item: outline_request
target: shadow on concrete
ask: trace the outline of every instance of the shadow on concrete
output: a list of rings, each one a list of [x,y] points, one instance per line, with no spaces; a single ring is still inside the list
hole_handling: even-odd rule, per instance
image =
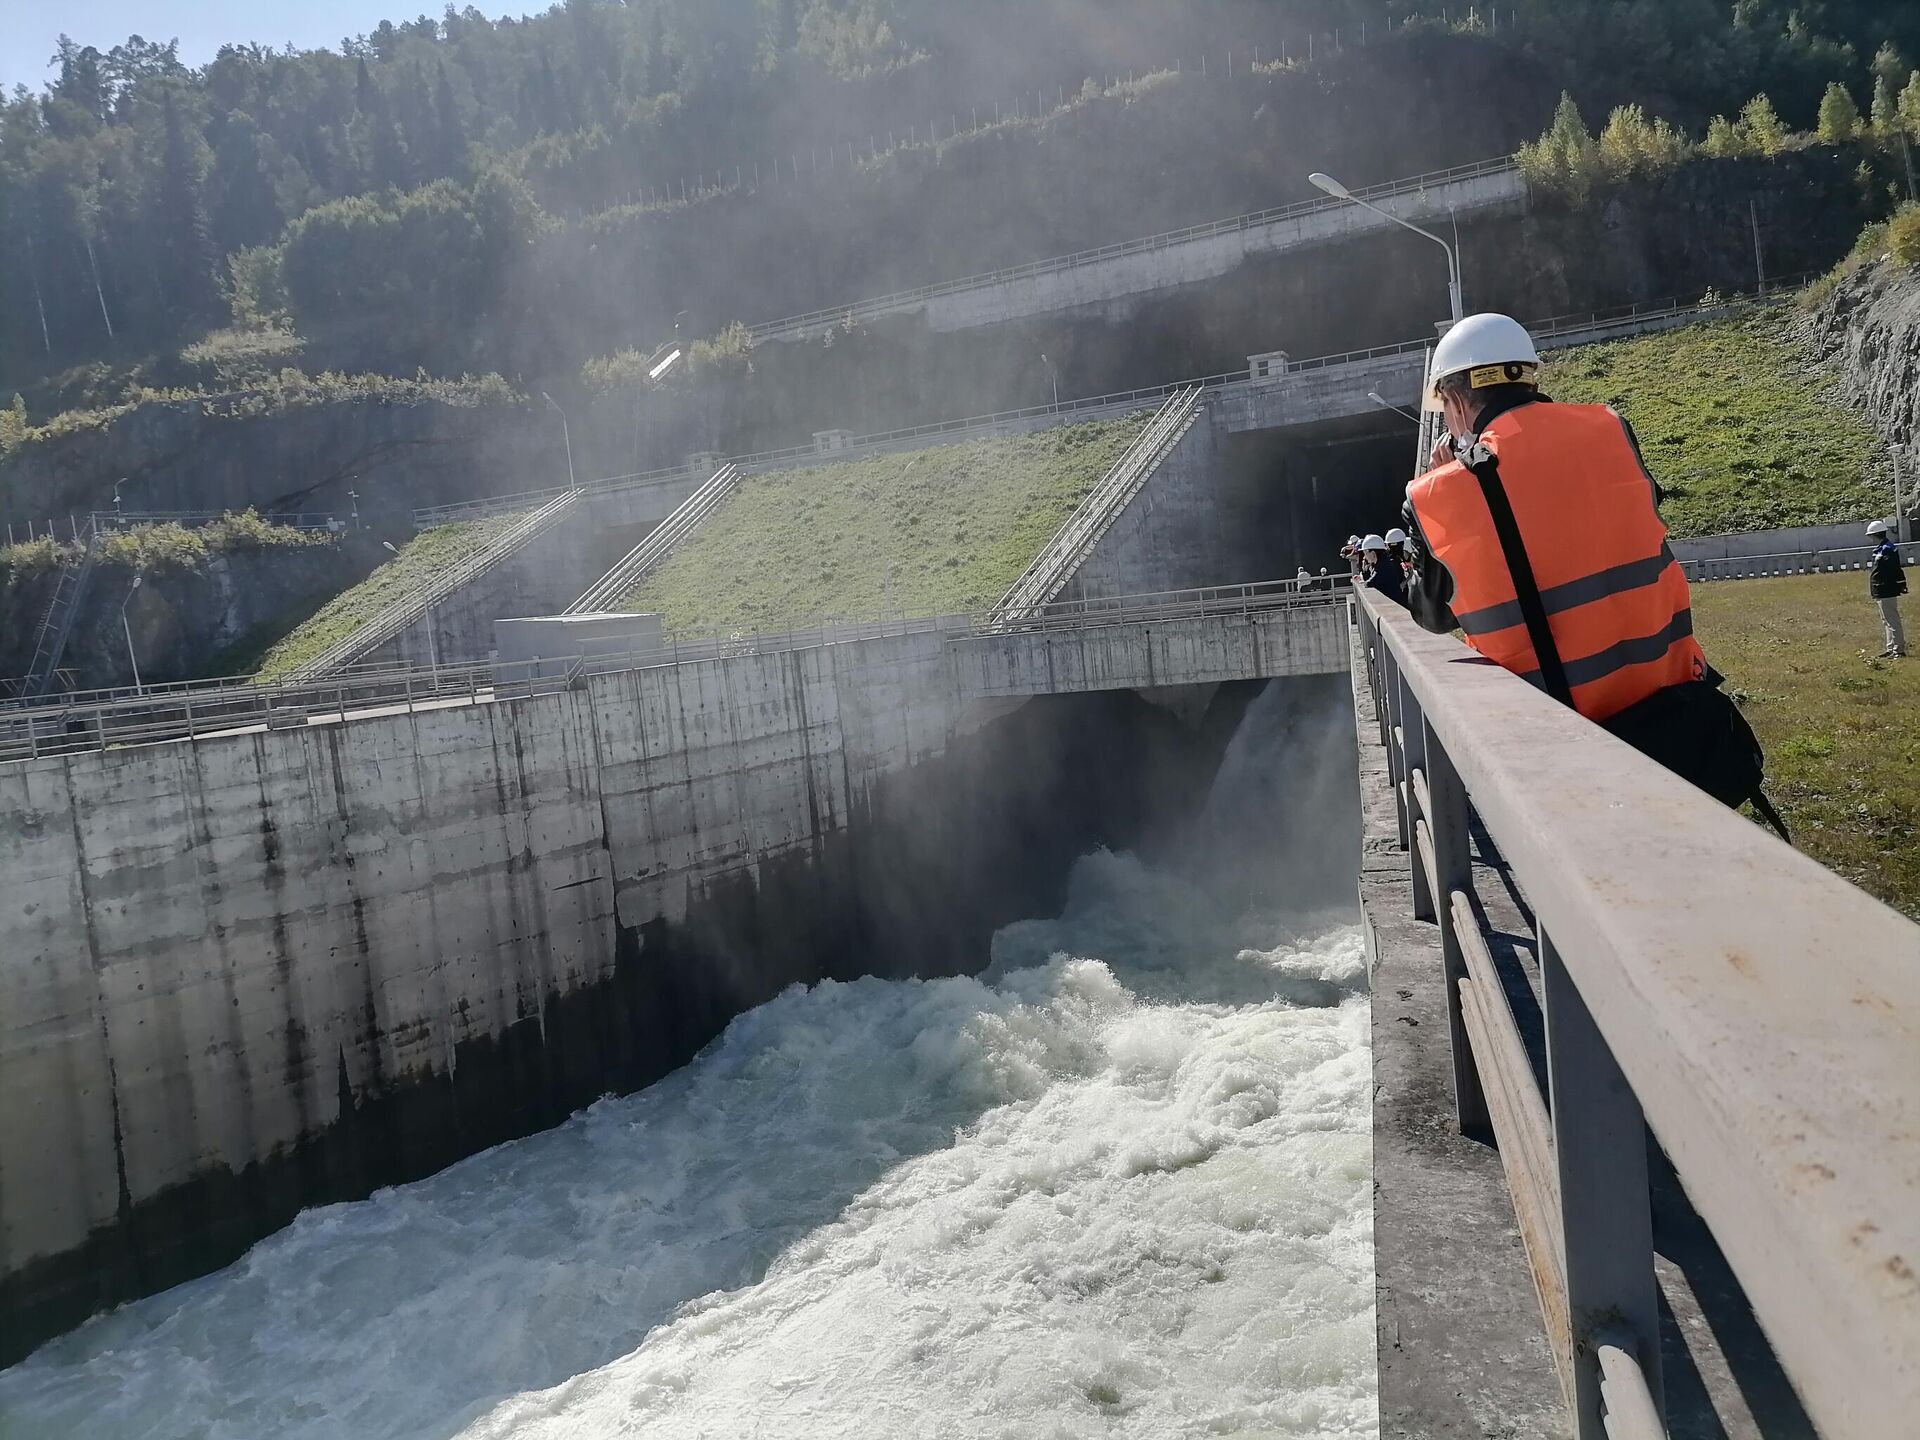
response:
[[[1661,1346],[1669,1431],[1675,1440],[1812,1440],[1817,1434],[1763,1332],[1743,1290],[1704,1221],[1693,1208],[1670,1162],[1649,1130],[1649,1170],[1661,1314]],[[1476,820],[1472,828],[1476,875],[1475,905],[1537,1083],[1546,1095],[1546,1049],[1534,918],[1505,860]]]

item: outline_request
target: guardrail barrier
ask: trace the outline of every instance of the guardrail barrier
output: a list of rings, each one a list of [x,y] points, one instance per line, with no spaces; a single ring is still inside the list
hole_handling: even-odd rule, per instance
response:
[[[618,641],[583,642],[571,655],[500,664],[347,667],[323,679],[260,683],[249,677],[81,693],[36,703],[0,704],[0,762],[127,746],[203,738],[253,727],[286,728],[386,711],[412,713],[445,705],[526,699],[575,687],[590,675],[759,654],[774,654],[890,636],[937,633],[955,640],[1255,613],[1288,607],[1339,603],[1341,597],[1314,584],[1278,581],[1054,604],[1010,624],[991,614],[902,613],[864,619],[830,620],[785,632],[760,634],[721,629],[679,631],[643,649]],[[558,676],[555,661],[568,661]]]
[[[1363,590],[1353,604],[1409,863],[1413,915],[1439,927],[1457,1113],[1463,1130],[1494,1133],[1578,1439],[1646,1440],[1665,1434],[1645,1133],[1649,1125],[1731,1266],[1809,1415],[1831,1440],[1911,1434],[1920,1402],[1920,928],[1453,639],[1420,631],[1406,611]],[[1546,1091],[1537,1082],[1479,920],[1469,826],[1476,817],[1516,879],[1534,919],[1546,1034]]]

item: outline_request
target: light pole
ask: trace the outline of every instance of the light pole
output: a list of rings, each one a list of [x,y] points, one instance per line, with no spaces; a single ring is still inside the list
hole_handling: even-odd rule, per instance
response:
[[[1059,405],[1057,369],[1044,352],[1039,356],[1048,369],[1052,386],[1052,392],[1053,408],[1058,409]]]
[[[133,677],[136,694],[144,693],[127,614],[127,610],[133,597],[141,586],[143,577],[136,575],[119,611]]]
[[[561,417],[563,428],[563,441],[565,445],[570,489],[577,489],[570,443],[570,429],[565,413],[547,392],[542,391],[541,395],[546,404]]]
[[[1419,417],[1408,411],[1387,401],[1376,391],[1369,391],[1366,395],[1367,399],[1379,407],[1392,411],[1418,425],[1422,423]]]
[[[1456,324],[1465,318],[1460,265],[1456,248],[1436,234],[1408,222],[1355,195],[1344,184],[1321,172],[1314,172],[1308,177],[1311,184],[1325,193],[1364,208],[1399,226],[1423,237],[1440,246],[1447,254],[1449,269],[1449,296],[1453,320]]]

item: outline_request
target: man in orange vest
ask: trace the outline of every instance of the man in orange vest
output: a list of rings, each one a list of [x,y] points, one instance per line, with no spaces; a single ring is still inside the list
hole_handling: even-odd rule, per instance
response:
[[[1659,691],[1706,677],[1709,668],[1692,632],[1689,588],[1657,512],[1659,495],[1624,419],[1608,407],[1554,404],[1538,390],[1539,356],[1527,330],[1508,317],[1484,313],[1458,323],[1435,350],[1427,405],[1444,413],[1448,432],[1434,452],[1432,469],[1410,485],[1405,515],[1415,562],[1408,605],[1423,627],[1442,633],[1460,628],[1469,645],[1596,721],[1605,721]]]

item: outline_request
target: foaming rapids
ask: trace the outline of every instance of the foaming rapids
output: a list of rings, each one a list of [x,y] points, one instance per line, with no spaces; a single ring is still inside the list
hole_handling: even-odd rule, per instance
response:
[[[1374,1435],[1368,1023],[1363,950],[1351,911],[1349,826],[1339,718],[1297,712],[1274,688],[1250,710],[1200,824],[1157,865],[1103,851],[1079,862],[1063,916],[1004,929],[980,978],[824,985],[791,991],[739,1019],[692,1065],[637,1096],[603,1101],[554,1131],[474,1157],[428,1180],[307,1214],[225,1271],[97,1319],[0,1376],[0,1436],[228,1440],[449,1437]]]

